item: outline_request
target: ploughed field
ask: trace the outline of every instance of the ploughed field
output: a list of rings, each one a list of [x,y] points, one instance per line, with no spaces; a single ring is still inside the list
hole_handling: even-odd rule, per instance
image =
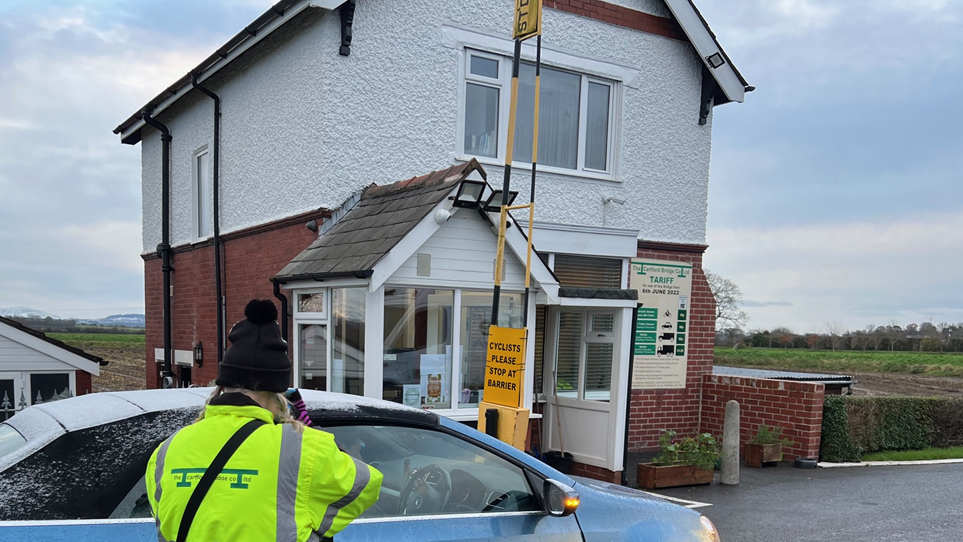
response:
[[[715,348],[714,361],[715,365],[749,368],[852,375],[859,381],[853,392],[858,395],[949,396],[963,396],[963,354],[958,353],[830,351],[816,350],[768,348],[742,348],[734,350],[727,347]]]
[[[47,333],[49,337],[62,341],[67,344],[81,349],[93,355],[98,356],[110,362],[106,367],[101,367],[99,376],[92,376],[92,387],[94,392],[107,391],[118,391],[144,389],[146,380],[145,369],[145,336],[141,334],[94,334],[72,333]]]

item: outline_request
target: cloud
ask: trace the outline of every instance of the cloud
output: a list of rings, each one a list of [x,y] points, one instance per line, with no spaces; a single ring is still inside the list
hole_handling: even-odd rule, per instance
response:
[[[793,304],[789,302],[785,301],[768,301],[760,302],[754,301],[746,300],[741,303],[741,306],[746,307],[759,307],[782,306],[793,306]]]
[[[841,321],[850,328],[862,328],[869,324],[882,324],[894,319],[905,321],[963,321],[963,293],[959,289],[959,269],[963,268],[963,252],[952,248],[963,246],[963,213],[917,217],[896,218],[878,222],[845,222],[769,228],[734,228],[710,230],[706,266],[739,285],[746,299],[776,299],[776,302],[749,302],[745,304],[751,327],[787,326],[800,331],[822,326],[826,321]]]
[[[236,6],[228,2],[124,2],[106,0],[82,6],[68,0],[51,3],[26,2],[4,6],[0,30],[0,133],[0,244],[5,252],[0,262],[0,306],[26,306],[68,316],[96,316],[143,310],[143,264],[140,258],[140,148],[121,145],[111,131],[116,125],[192,67],[271,4]]]

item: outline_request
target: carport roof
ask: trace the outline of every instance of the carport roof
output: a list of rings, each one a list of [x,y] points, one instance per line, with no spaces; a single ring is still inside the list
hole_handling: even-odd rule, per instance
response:
[[[713,375],[723,376],[780,380],[784,380],[806,382],[833,383],[847,385],[856,382],[854,376],[826,374],[793,372],[773,370],[740,368],[720,366],[717,365],[713,367]]]
[[[109,362],[100,357],[88,353],[80,349],[66,344],[61,341],[51,338],[43,333],[14,320],[0,316],[0,325],[6,325],[66,351],[96,363],[101,366],[107,366]]]

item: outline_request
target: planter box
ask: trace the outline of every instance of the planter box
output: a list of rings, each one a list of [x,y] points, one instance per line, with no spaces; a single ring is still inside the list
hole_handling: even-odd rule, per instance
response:
[[[761,445],[759,444],[745,444],[744,454],[747,466],[751,467],[762,468],[764,463],[774,463],[779,461],[782,456],[782,443]]]
[[[638,466],[637,479],[639,487],[645,489],[653,489],[669,487],[704,484],[712,484],[714,472],[712,469],[706,470],[701,470],[689,465],[658,466],[648,463],[640,463]]]

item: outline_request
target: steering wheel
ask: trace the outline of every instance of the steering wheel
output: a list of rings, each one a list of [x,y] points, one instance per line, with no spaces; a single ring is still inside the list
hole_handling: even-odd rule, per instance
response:
[[[415,469],[411,472],[399,496],[398,513],[402,515],[426,515],[443,511],[448,504],[452,491],[452,485],[450,473],[444,468],[436,464],[430,464],[421,468]]]

